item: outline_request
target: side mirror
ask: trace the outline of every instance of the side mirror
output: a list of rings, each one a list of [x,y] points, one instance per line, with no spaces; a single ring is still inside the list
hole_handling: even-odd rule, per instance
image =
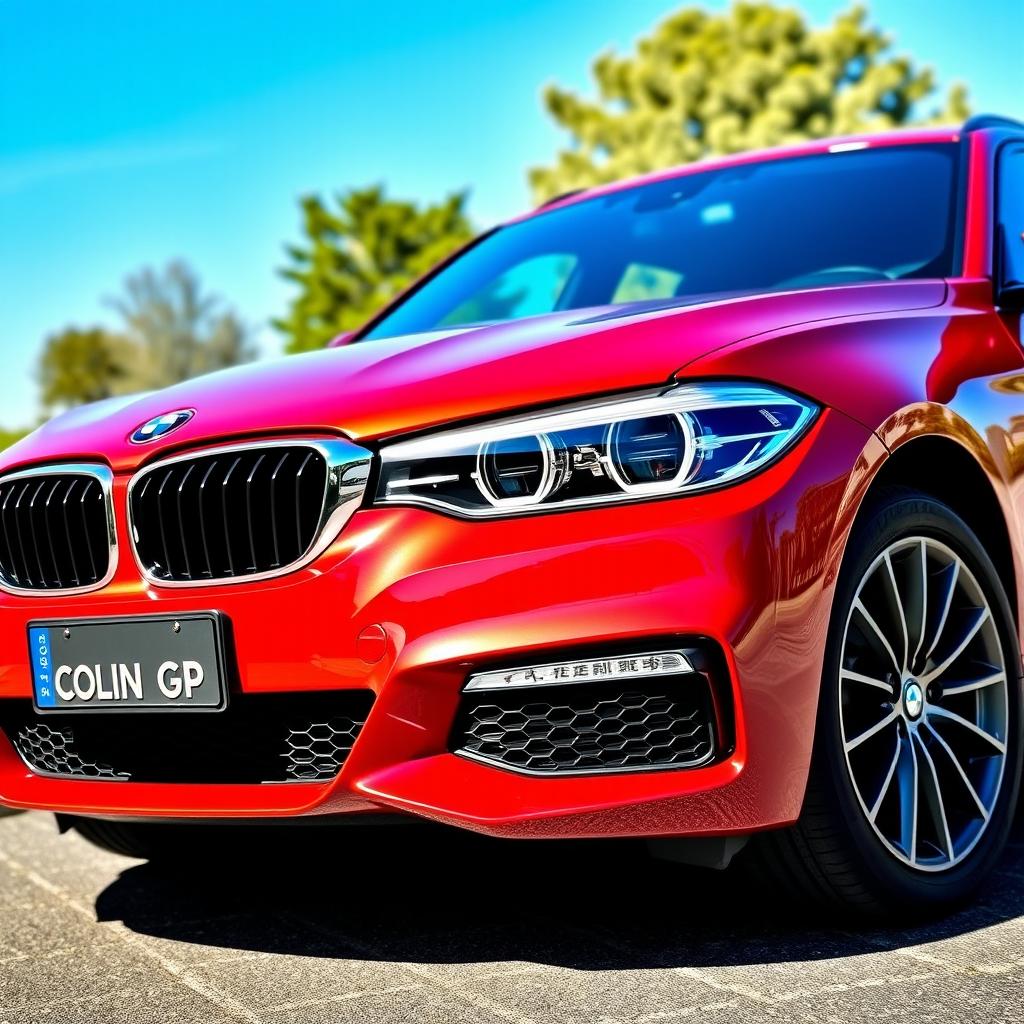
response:
[[[335,348],[344,346],[350,343],[356,334],[356,331],[350,330],[339,334],[327,343],[327,348]]]

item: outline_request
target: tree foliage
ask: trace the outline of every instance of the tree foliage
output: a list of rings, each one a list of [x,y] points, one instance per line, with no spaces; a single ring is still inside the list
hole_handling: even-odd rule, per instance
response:
[[[5,428],[0,428],[0,451],[9,447],[25,436],[29,433],[29,429]]]
[[[184,262],[172,262],[161,272],[146,268],[126,278],[124,295],[109,302],[121,317],[121,330],[113,332],[100,327],[85,329],[70,327],[47,338],[38,365],[42,404],[48,412],[123,394],[169,386],[192,376],[244,362],[255,356],[246,329],[232,312],[223,310],[217,296],[204,295],[198,277]]]
[[[274,323],[286,337],[286,350],[296,352],[320,348],[339,332],[359,327],[395,295],[473,236],[465,211],[466,194],[454,194],[441,203],[421,205],[414,202],[388,198],[382,187],[376,186],[338,194],[334,210],[317,195],[302,198],[304,243],[287,248],[291,264],[280,272],[299,287],[288,314]]]
[[[127,339],[114,335],[100,327],[86,328],[69,327],[46,338],[39,362],[38,372],[42,404],[47,410],[101,400],[118,393],[127,383],[133,371],[134,346]]]
[[[868,23],[865,10],[858,6],[838,15],[829,28],[810,27],[798,11],[764,3],[738,2],[724,14],[710,13],[698,7],[686,7],[661,22],[630,56],[600,55],[592,67],[599,98],[592,101],[552,85],[543,93],[547,111],[572,140],[552,166],[532,168],[528,176],[538,202],[563,192],[702,158],[834,135],[882,130],[917,122],[956,122],[967,116],[966,92],[958,86],[939,99],[932,71],[892,52],[892,39]]]
[[[126,337],[136,346],[137,356],[131,375],[132,390],[164,387],[191,377],[251,360],[255,354],[246,329],[232,311],[223,309],[219,297],[203,293],[199,279],[187,264],[176,260],[160,272],[145,268],[125,279],[125,296],[111,300],[111,304],[121,315]]]

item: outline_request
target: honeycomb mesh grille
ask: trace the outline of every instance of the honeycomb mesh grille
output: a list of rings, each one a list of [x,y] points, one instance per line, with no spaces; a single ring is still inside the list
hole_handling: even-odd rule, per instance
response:
[[[519,689],[507,692],[466,693],[454,737],[455,750],[471,757],[529,773],[564,774],[691,767],[707,763],[715,755],[715,733],[709,688],[703,675],[690,675],[632,684],[626,689],[587,685]]]
[[[26,725],[17,732],[15,744],[25,759],[35,771],[53,775],[100,779],[107,778],[128,778],[106,764],[81,757],[75,746],[73,733],[70,728],[55,729],[41,722],[36,724]]]
[[[177,713],[37,714],[28,701],[5,701],[0,725],[29,767],[38,773],[64,777],[176,783],[251,783],[331,780],[339,773],[369,713],[373,696],[367,691],[345,691],[328,695],[294,694],[238,695],[223,712],[186,714]]]
[[[284,754],[286,775],[291,779],[306,781],[331,779],[337,775],[353,745],[362,725],[361,721],[337,716],[323,722],[294,721],[289,724],[285,741],[286,749]]]

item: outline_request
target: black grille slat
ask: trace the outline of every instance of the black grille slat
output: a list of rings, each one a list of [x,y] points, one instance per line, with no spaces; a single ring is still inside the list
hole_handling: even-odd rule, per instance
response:
[[[221,784],[332,780],[340,771],[368,716],[374,698],[371,691],[355,690],[323,694],[242,694],[233,696],[227,709],[218,713],[183,714],[38,714],[27,700],[0,701],[0,726],[33,771],[62,777],[122,779],[133,782]]]
[[[160,581],[191,582],[207,579],[237,579],[285,568],[302,558],[315,543],[324,504],[328,475],[327,459],[319,449],[299,443],[292,445],[259,445],[186,458],[153,467],[131,489],[129,501],[137,553],[149,574]]]
[[[312,456],[308,454],[300,466],[295,478],[295,517],[297,542],[301,547],[302,539],[302,478],[308,464]]]
[[[92,488],[92,481],[87,481],[79,502],[79,509],[83,535],[85,539],[85,547],[88,553],[90,562],[90,568],[94,577],[98,579],[96,555],[92,544],[89,539],[89,521],[88,498]],[[102,492],[97,483],[97,488]]]
[[[0,486],[0,495],[3,499],[0,508],[0,522],[9,560],[3,566],[11,582],[18,584],[22,576],[22,570],[15,559],[13,535],[8,518],[8,506],[17,486],[13,483]]]
[[[178,524],[178,532],[181,544],[181,548],[184,567],[184,574],[187,579],[192,580],[193,576],[189,554],[189,546],[186,539],[184,529],[184,520],[182,514],[182,496],[189,478],[195,469],[195,464],[188,466],[176,488],[177,497],[176,502],[176,509]]]
[[[20,518],[18,504],[22,492],[28,485],[12,485],[11,519],[10,532],[14,536],[19,559],[16,564],[18,568],[17,573],[21,585],[28,587],[32,586],[30,578],[28,558],[25,543],[25,539],[20,526]]]
[[[102,563],[105,565],[107,557],[106,536],[106,516],[107,506],[106,499],[101,486],[97,483],[93,489],[93,496],[89,499],[93,504],[92,516],[99,517],[103,525],[103,531],[91,530],[87,536],[90,547],[95,549],[95,556],[98,564]]]
[[[713,705],[706,677],[692,674],[621,684],[612,682],[503,690],[466,692],[453,735],[453,750],[519,771],[543,774],[566,774],[692,767],[710,762],[716,749]]]
[[[31,574],[26,541],[24,518],[21,513],[21,503],[25,495],[31,486],[31,480],[25,482],[19,490],[12,509],[12,517],[14,521],[14,532],[18,539],[22,569],[21,577],[24,585],[30,588],[34,586]]]
[[[210,553],[210,533],[207,522],[207,511],[206,500],[209,493],[206,488],[211,475],[219,466],[219,461],[215,458],[210,460],[210,464],[203,475],[199,485],[198,502],[198,518],[200,535],[206,568],[204,576],[211,579],[214,575],[213,563]]]
[[[46,497],[43,509],[43,517],[48,544],[48,550],[53,570],[53,580],[56,587],[60,587],[61,575],[60,564],[66,564],[71,567],[72,581],[77,586],[77,575],[74,571],[73,555],[69,549],[58,552],[57,545],[54,540],[53,521],[53,499],[61,485],[63,481],[58,478],[53,484],[45,489]],[[57,537],[62,539],[59,531]]]
[[[265,453],[259,455],[248,474],[246,481],[246,516],[250,549],[252,569],[253,573],[259,570],[255,568],[261,564],[256,545],[256,534],[254,527],[252,483],[265,457]],[[269,562],[270,566],[274,567],[273,562]]]
[[[0,582],[14,589],[45,592],[76,589],[100,584],[109,572],[112,554],[108,523],[108,495],[99,477],[83,470],[69,471],[56,466],[52,472],[38,471],[0,481],[0,532],[4,533],[0,547]]]
[[[76,586],[81,585],[81,576],[78,569],[77,559],[75,554],[76,546],[72,540],[69,515],[68,502],[78,483],[78,478],[72,478],[69,482],[61,503],[62,519],[65,537],[74,581]]]
[[[274,564],[277,568],[282,565],[277,512],[278,494],[278,476],[283,466],[287,462],[291,452],[286,450],[275,467],[271,475],[270,492],[271,529],[274,552]]]
[[[236,575],[231,547],[231,534],[229,522],[229,515],[228,492],[230,478],[241,462],[241,457],[236,457],[225,474],[221,486],[221,498],[225,551],[227,558],[226,576],[232,576]]]
[[[39,493],[45,485],[46,481],[44,477],[38,484],[30,485],[31,497],[25,509],[25,515],[30,535],[35,560],[33,568],[38,567],[39,571],[38,578],[38,584],[43,590],[48,588],[40,549],[37,528],[38,523],[35,506],[36,499]]]
[[[155,498],[157,523],[159,532],[163,560],[162,564],[168,576],[173,576],[173,571],[171,561],[170,546],[168,542],[168,518],[166,514],[164,498],[164,492],[174,477],[174,469],[166,474],[156,490]]]

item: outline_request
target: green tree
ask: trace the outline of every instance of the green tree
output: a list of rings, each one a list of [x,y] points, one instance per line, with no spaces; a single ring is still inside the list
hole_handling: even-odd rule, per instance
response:
[[[70,327],[46,339],[38,364],[42,406],[48,412],[117,395],[164,387],[205,372],[238,364],[255,357],[247,329],[232,311],[223,309],[220,298],[203,293],[199,279],[186,263],[180,261],[169,264],[161,273],[147,267],[126,278],[124,296],[108,301],[122,319],[121,329],[115,332],[99,327],[85,329]]]
[[[40,357],[38,371],[42,403],[47,412],[60,408],[101,400],[129,389],[136,349],[132,343],[99,327],[84,329],[70,327],[47,338]]]
[[[958,122],[968,115],[965,89],[956,86],[939,99],[932,70],[915,65],[909,57],[892,54],[892,39],[868,23],[866,11],[858,6],[838,15],[829,28],[810,27],[798,11],[765,3],[739,2],[721,15],[690,6],[674,13],[638,42],[635,54],[623,57],[605,52],[592,65],[599,98],[592,101],[553,85],[546,88],[543,99],[550,116],[572,139],[552,166],[533,168],[528,175],[536,200],[542,201],[563,192],[698,159],[832,135],[882,130],[912,123]]]
[[[219,296],[204,293],[199,278],[185,262],[174,261],[161,272],[146,268],[126,278],[124,296],[109,301],[122,317],[125,335],[136,347],[129,373],[130,390],[142,390],[167,386],[200,374],[250,361],[255,354],[247,329],[232,311],[223,309]]]
[[[336,209],[332,209],[317,195],[302,198],[304,243],[287,247],[291,263],[280,272],[300,288],[286,315],[273,323],[286,336],[286,350],[296,352],[320,348],[339,332],[359,327],[395,295],[473,236],[465,211],[466,194],[454,194],[441,203],[424,205],[388,198],[380,186],[349,191],[336,197]]]
[[[7,428],[0,428],[0,451],[6,449],[29,433],[29,429]]]

